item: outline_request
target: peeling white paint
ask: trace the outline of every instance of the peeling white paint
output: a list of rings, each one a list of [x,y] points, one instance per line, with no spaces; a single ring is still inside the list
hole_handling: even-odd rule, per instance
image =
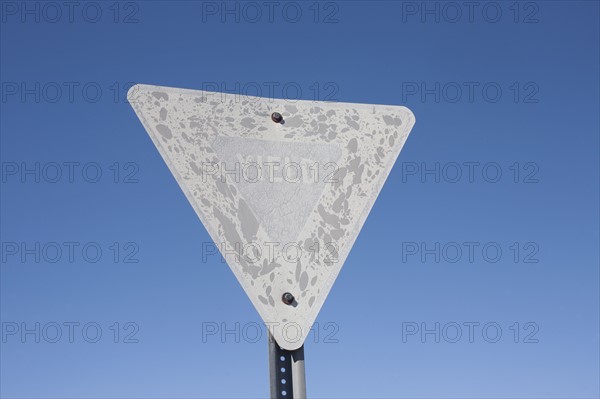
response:
[[[137,84],[128,93],[129,100],[148,133],[212,238],[220,249],[225,248],[239,254],[223,256],[281,347],[292,350],[301,346],[348,254],[415,121],[413,114],[406,107],[396,106],[280,100]],[[280,298],[286,292],[292,293],[296,300],[292,305],[285,305]],[[283,125],[271,121],[271,112],[280,112],[284,118]]]

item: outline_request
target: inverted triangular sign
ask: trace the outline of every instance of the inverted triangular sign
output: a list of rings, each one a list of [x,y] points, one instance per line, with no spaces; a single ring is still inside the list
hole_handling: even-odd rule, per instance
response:
[[[302,345],[339,272],[415,121],[413,114],[406,107],[396,106],[285,100],[144,85],[136,85],[129,90],[128,98],[139,118],[216,245],[278,343],[283,349],[294,350]]]

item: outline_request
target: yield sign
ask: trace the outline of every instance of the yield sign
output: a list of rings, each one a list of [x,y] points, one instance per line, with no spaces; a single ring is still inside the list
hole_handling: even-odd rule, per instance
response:
[[[283,349],[294,350],[301,347],[392,167],[415,121],[414,116],[408,108],[397,106],[283,100],[145,85],[136,85],[129,90],[128,98],[140,120],[214,242],[212,249],[218,248],[277,342]]]

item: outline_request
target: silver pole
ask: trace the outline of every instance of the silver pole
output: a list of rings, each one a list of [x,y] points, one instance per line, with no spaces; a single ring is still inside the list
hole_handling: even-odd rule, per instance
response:
[[[296,350],[291,352],[291,356],[292,360],[291,368],[293,385],[293,398],[298,399],[306,399],[306,388],[305,369],[304,350],[304,346],[302,346]]]
[[[274,339],[270,332],[268,333],[270,380],[270,393],[271,399],[306,399],[306,383],[305,374],[304,345],[295,351],[289,351],[281,348]]]

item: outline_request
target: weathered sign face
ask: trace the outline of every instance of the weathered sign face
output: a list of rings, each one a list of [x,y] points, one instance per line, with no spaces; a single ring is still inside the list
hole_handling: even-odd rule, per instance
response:
[[[282,100],[144,85],[136,85],[129,91],[128,98],[136,113],[213,240],[215,245],[204,247],[204,251],[220,251],[279,345],[289,351],[302,345],[401,149],[415,121],[413,114],[405,107],[395,106]]]

